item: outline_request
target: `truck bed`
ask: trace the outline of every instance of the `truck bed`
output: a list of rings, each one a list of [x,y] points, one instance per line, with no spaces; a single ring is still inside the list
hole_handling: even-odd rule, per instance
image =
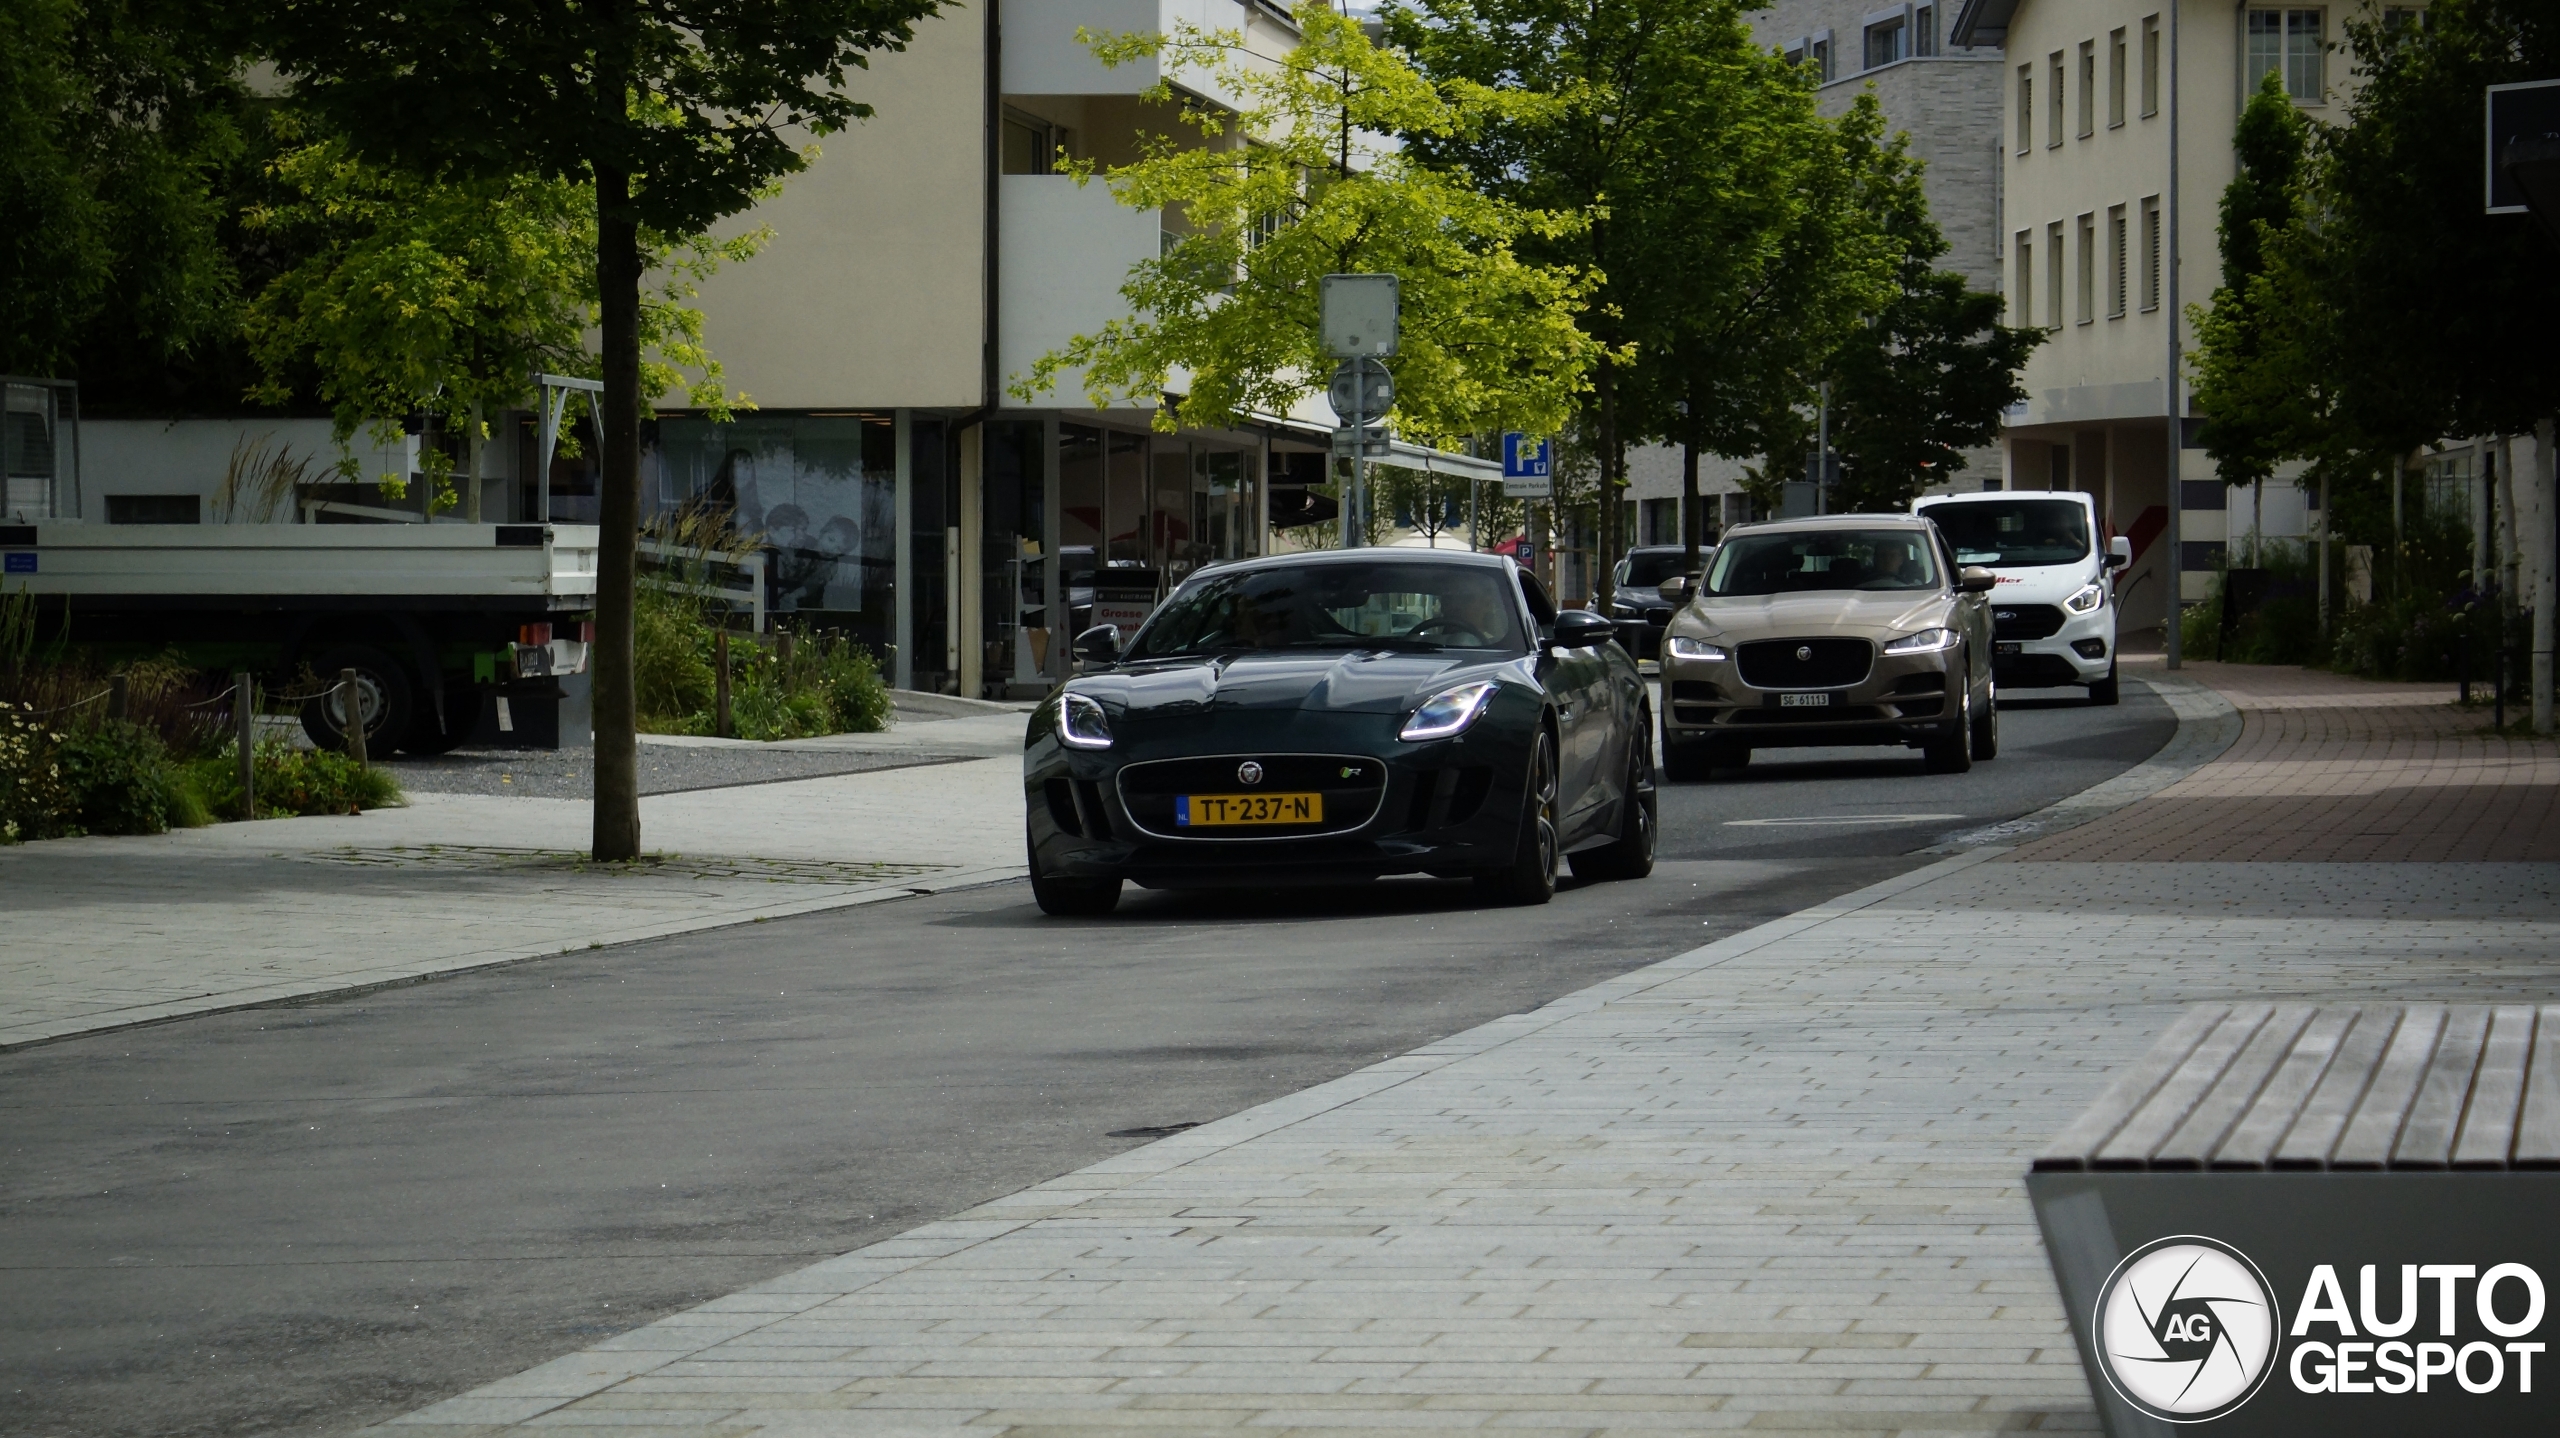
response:
[[[0,587],[71,600],[78,607],[114,609],[267,606],[295,608],[585,610],[595,605],[600,530],[588,525],[375,524],[108,525],[71,521],[42,521],[30,524],[0,524]]]

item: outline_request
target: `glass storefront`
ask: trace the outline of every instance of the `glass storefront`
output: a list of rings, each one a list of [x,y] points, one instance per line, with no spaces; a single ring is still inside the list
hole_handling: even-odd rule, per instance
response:
[[[896,444],[893,422],[886,416],[747,417],[724,424],[674,417],[660,422],[660,509],[692,504],[728,510],[741,534],[762,536],[767,547],[767,608],[772,617],[848,633],[885,657],[894,637]]]

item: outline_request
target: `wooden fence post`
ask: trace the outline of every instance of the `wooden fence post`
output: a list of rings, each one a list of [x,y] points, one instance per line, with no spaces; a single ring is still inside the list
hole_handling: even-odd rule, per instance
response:
[[[121,673],[110,676],[110,687],[107,708],[107,716],[110,720],[123,721],[129,719],[129,677]]]
[[[244,671],[234,673],[234,711],[243,820],[255,820],[255,768],[254,751],[256,722],[255,679],[251,673]]]
[[[340,686],[343,706],[342,729],[346,753],[360,770],[369,767],[361,693],[356,670],[350,667],[341,669]]]
[[[725,626],[715,632],[715,734],[722,738],[734,738],[731,679],[730,638]]]

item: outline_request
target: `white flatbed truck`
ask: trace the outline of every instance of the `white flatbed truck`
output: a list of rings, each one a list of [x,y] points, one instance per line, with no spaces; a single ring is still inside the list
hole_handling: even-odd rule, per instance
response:
[[[598,528],[585,524],[105,524],[71,520],[0,520],[0,588],[34,595],[41,641],[57,636],[111,658],[176,652],[189,664],[216,672],[249,671],[280,692],[305,691],[356,670],[369,751],[441,754],[471,738],[491,697],[557,703],[557,676],[584,672],[597,586]],[[343,701],[306,702],[301,719],[315,744],[343,744]]]

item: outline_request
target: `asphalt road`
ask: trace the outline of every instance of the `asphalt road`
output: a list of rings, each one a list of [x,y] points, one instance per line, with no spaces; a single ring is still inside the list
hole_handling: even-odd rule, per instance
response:
[[[1666,792],[1665,862],[1647,882],[1571,888],[1540,910],[1472,910],[1465,886],[1405,880],[1332,896],[1133,895],[1108,921],[1043,921],[1016,884],[584,953],[338,1001],[212,1016],[0,1055],[0,1433],[50,1435],[339,1433],[568,1352],[695,1302],[881,1238],[1147,1141],[1144,1130],[1208,1121],[1923,863],[1907,853],[1947,830],[2016,816],[2139,762],[2170,732],[2165,710],[2129,689],[2122,708],[2015,705],[2003,758],[1964,776],[1930,776],[1891,752],[1763,757],[1743,778]],[[1738,820],[1953,813],[1965,820],[1763,825]]]

